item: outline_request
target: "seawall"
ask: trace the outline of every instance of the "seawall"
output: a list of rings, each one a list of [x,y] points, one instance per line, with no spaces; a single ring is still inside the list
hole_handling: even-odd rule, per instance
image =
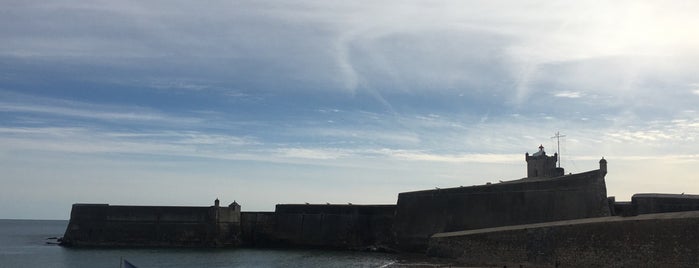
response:
[[[62,245],[83,247],[103,246],[156,247],[211,247],[230,246],[239,244],[240,222],[240,207],[220,207],[216,206],[206,207],[148,206],[111,206],[107,204],[73,204],[70,221],[62,241]]]
[[[261,247],[315,247],[345,249],[357,249],[380,250],[393,248],[392,228],[396,205],[365,205],[309,204],[299,205],[291,204],[277,205],[275,212],[240,212],[240,206],[235,203],[228,207],[213,206],[209,207],[133,206],[113,206],[105,204],[73,204],[69,225],[64,235],[62,244],[66,246],[89,247],[212,247],[238,246]]]
[[[244,244],[249,246],[308,247],[317,247],[347,249],[372,249],[389,247],[393,244],[391,232],[395,210],[395,205],[347,205],[325,204],[286,204],[277,206],[274,213],[264,212],[243,212],[242,217],[242,235]]]
[[[610,216],[610,212],[606,194],[606,188],[604,178],[606,173],[601,169],[553,178],[526,179],[478,186],[441,189],[403,193],[399,194],[394,228],[398,247],[403,250],[421,252],[425,250],[430,236],[436,233],[463,230],[573,219]]]
[[[632,217],[606,217],[493,228],[436,234],[430,239],[428,255],[456,259],[462,264],[475,266],[524,267],[699,267],[699,211],[692,211],[641,215]]]

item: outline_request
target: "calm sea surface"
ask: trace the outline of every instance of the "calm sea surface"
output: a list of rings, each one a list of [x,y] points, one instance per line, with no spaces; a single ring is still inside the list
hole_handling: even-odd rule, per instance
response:
[[[340,251],[302,250],[237,249],[79,249],[65,248],[55,245],[46,244],[47,238],[63,236],[68,221],[20,220],[0,220],[0,267],[101,267],[112,268],[119,267],[120,258],[124,258],[140,268],[147,267],[382,267],[402,262],[397,255],[392,254]]]

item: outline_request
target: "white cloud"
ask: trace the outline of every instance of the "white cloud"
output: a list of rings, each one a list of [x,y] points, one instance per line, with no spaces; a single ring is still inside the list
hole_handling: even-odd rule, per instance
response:
[[[173,125],[191,124],[200,122],[198,118],[184,117],[175,117],[166,115],[147,108],[131,106],[102,105],[58,99],[37,97],[18,94],[8,94],[14,98],[20,99],[14,102],[6,102],[0,101],[0,111],[14,113],[37,114],[41,114],[45,116],[53,116],[69,118],[85,118],[116,122],[123,121],[139,121],[153,123],[167,123]],[[0,95],[5,95],[5,92],[0,92]]]
[[[98,61],[101,66],[116,61],[128,68],[139,68],[123,58],[146,59],[149,64],[164,65],[159,70],[176,65],[195,77],[214,76],[217,81],[243,80],[253,85],[262,80],[319,84],[325,89],[397,91],[413,91],[450,90],[473,91],[490,84],[489,91],[501,90],[518,104],[526,103],[528,96],[541,89],[538,83],[557,79],[546,71],[548,67],[603,59],[630,58],[618,65],[604,65],[599,74],[613,68],[610,77],[590,73],[583,67],[567,71],[561,82],[570,86],[572,92],[581,92],[594,82],[609,85],[599,91],[616,91],[634,87],[633,81],[647,74],[659,73],[658,78],[677,71],[687,72],[682,65],[698,55],[697,29],[685,25],[697,25],[696,4],[670,5],[653,1],[624,1],[617,3],[591,3],[575,1],[532,5],[528,3],[507,3],[505,9],[501,1],[477,3],[445,2],[427,4],[421,1],[408,1],[396,7],[395,3],[352,2],[340,5],[309,1],[282,4],[214,2],[208,5],[171,4],[162,2],[89,4],[68,2],[56,4],[30,2],[11,6],[20,18],[43,17],[45,23],[27,23],[24,19],[0,21],[16,31],[5,32],[1,51],[8,55],[25,54],[41,58],[64,57],[82,62]],[[205,79],[169,79],[149,85],[155,87],[199,90],[211,87]],[[234,75],[248,68],[259,69],[253,79]],[[95,20],[91,27],[76,25],[82,18]],[[492,86],[494,78],[514,87]],[[620,73],[627,87],[611,83],[619,79]],[[574,93],[558,97],[576,97]],[[165,77],[178,77],[178,72]],[[112,25],[119,25],[117,33]]]
[[[312,159],[325,160],[332,159],[336,159],[344,157],[348,155],[347,153],[341,150],[337,149],[319,149],[297,148],[284,148],[275,150],[279,157],[295,158]]]
[[[161,156],[202,157],[214,157],[219,154],[223,155],[229,150],[243,146],[258,145],[252,138],[221,135],[215,135],[189,131],[183,132],[169,131],[144,133],[140,132],[136,133],[105,132],[95,129],[50,127],[44,128],[2,127],[0,131],[0,144],[3,144],[3,150],[23,151],[27,150],[43,152],[48,152],[90,154],[108,154],[121,153]]]
[[[353,128],[352,129],[336,128],[316,128],[314,129],[297,129],[293,131],[300,135],[308,135],[309,132],[323,137],[327,139],[331,139],[337,141],[341,141],[356,142],[361,141],[382,144],[394,144],[400,146],[408,146],[420,144],[420,138],[416,133],[408,131],[392,130],[365,130]]]
[[[520,163],[523,155],[517,154],[462,154],[458,155],[442,154],[434,154],[417,151],[396,150],[394,151],[389,151],[385,152],[387,155],[400,160],[417,161],[442,162],[447,163]]]
[[[579,92],[573,91],[562,91],[554,94],[555,97],[570,98],[579,98],[583,95]]]

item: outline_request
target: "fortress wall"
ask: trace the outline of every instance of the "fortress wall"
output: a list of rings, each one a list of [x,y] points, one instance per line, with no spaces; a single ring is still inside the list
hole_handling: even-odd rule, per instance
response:
[[[275,213],[290,214],[360,214],[365,215],[388,214],[393,214],[395,210],[395,205],[355,205],[347,204],[349,205],[339,204],[280,204],[275,207]]]
[[[615,216],[633,216],[637,215],[634,208],[633,207],[631,202],[614,202],[613,207],[613,211],[612,215]]]
[[[552,221],[606,216],[610,215],[603,173],[598,170],[548,179],[528,179],[487,185],[433,190],[403,193],[399,194],[394,228],[399,249],[409,251],[423,251],[427,245],[428,239],[433,233]]]
[[[430,240],[428,255],[456,259],[465,266],[534,267],[699,267],[699,222],[699,211],[641,215],[632,217],[607,217],[485,229],[450,233],[435,234]]]
[[[256,247],[257,246],[263,247],[266,246],[273,246],[277,243],[275,234],[276,222],[275,212],[241,212],[241,238],[243,245]]]
[[[238,239],[240,216],[230,212],[231,208],[201,207],[130,206],[111,206],[104,204],[75,204],[72,208],[70,221],[62,242],[70,246],[219,246],[236,244]],[[217,220],[217,211],[225,216],[223,220]]]
[[[221,223],[237,223],[241,222],[241,214],[240,210],[235,208],[229,207],[219,207],[218,210],[218,222]]]
[[[699,195],[671,194],[634,194],[631,203],[636,214],[662,213],[667,212],[674,212],[699,210]]]
[[[395,209],[395,205],[277,205],[275,213],[275,238],[280,245],[291,246],[299,246],[349,248],[361,248],[387,245],[391,243],[390,233]]]

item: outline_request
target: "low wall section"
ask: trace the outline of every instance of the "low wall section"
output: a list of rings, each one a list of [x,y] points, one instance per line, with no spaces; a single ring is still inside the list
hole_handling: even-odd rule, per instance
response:
[[[435,234],[430,240],[428,255],[455,259],[465,266],[532,267],[699,267],[699,227],[699,211],[642,215],[630,217],[607,217],[494,228],[457,232]]]
[[[671,194],[665,194],[648,193],[644,194],[636,194],[632,196],[631,204],[636,214],[645,214],[656,213],[675,212],[699,210],[699,195]]]
[[[289,246],[329,247],[357,249],[381,247],[392,245],[391,229],[395,211],[395,205],[277,205],[274,216],[274,239],[278,245]],[[265,224],[269,224],[269,220],[265,220]]]
[[[398,198],[394,230],[399,248],[408,251],[424,251],[430,236],[435,233],[453,231],[573,219],[608,216],[610,215],[609,205],[607,199],[604,177],[606,173],[598,170],[548,179],[527,179],[487,185],[401,193]]]

